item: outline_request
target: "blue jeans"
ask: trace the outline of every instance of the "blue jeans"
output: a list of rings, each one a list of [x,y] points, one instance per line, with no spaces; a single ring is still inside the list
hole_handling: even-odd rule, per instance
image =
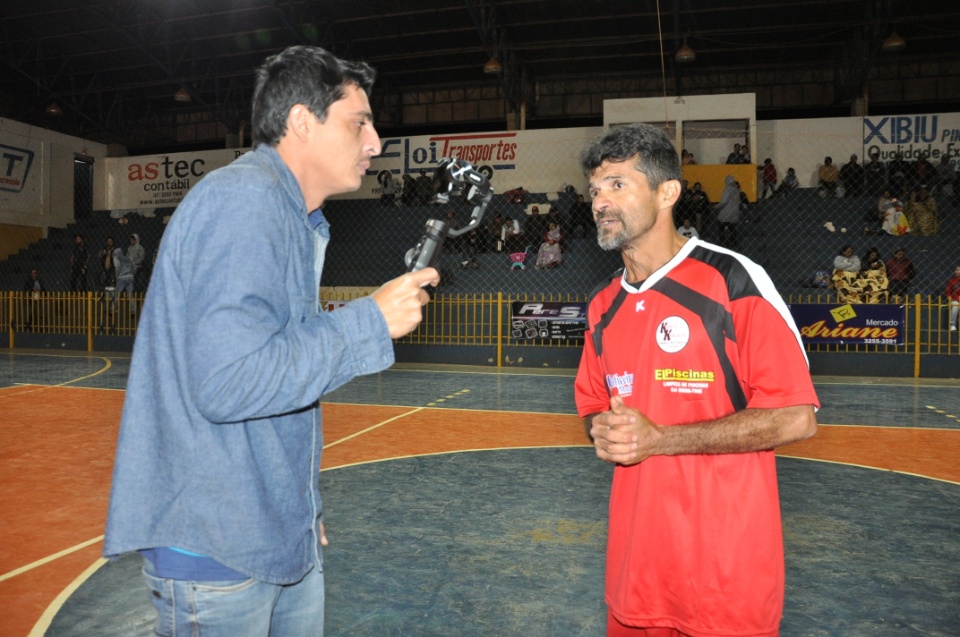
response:
[[[151,601],[158,614],[154,633],[161,637],[322,637],[324,624],[324,574],[314,568],[297,583],[289,585],[273,585],[251,579],[230,581],[202,582],[157,578],[153,573],[153,564],[145,558],[143,574],[151,594]]]

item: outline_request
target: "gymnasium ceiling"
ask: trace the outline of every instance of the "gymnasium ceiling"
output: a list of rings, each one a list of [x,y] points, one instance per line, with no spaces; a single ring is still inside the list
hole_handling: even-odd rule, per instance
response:
[[[407,0],[13,0],[4,4],[0,22],[0,116],[97,141],[165,152],[188,148],[172,131],[171,122],[212,120],[225,130],[236,131],[248,118],[253,72],[266,56],[292,44],[316,44],[347,58],[365,60],[379,71],[372,101],[381,134],[398,135],[424,133],[402,118],[402,103],[449,88],[499,93],[507,111],[524,101],[533,105],[527,116],[532,127],[538,127],[536,96],[539,86],[636,77],[654,90],[692,94],[754,91],[771,76],[826,77],[833,85],[828,106],[845,116],[870,79],[886,75],[908,88],[911,81],[924,81],[922,95],[903,94],[898,112],[921,112],[925,109],[958,110],[960,10],[959,0]],[[907,41],[900,53],[883,53],[881,43],[894,30]],[[539,126],[597,124],[580,117],[553,116]],[[684,41],[697,52],[693,63],[676,64],[674,54]],[[503,63],[502,74],[484,74],[483,65],[494,55]],[[785,113],[804,105],[785,99],[775,106]],[[503,128],[503,122],[475,122],[476,130]],[[45,112],[54,101],[64,113],[55,117]],[[191,101],[176,101],[173,95],[184,88]]]

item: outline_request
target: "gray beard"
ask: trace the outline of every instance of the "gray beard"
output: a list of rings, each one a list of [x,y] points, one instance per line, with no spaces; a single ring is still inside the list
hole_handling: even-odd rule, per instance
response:
[[[602,230],[598,229],[597,243],[600,248],[606,251],[621,250],[627,244],[628,240],[624,229],[622,227],[617,233],[606,233]]]

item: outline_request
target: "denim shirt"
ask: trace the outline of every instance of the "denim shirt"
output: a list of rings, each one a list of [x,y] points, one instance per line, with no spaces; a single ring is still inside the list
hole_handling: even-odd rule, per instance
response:
[[[273,148],[262,145],[225,167],[210,173],[192,189],[173,215],[163,238],[143,310],[132,357],[116,455],[103,553],[108,557],[135,550],[171,546],[204,555],[253,578],[276,585],[296,582],[314,565],[322,569],[317,523],[323,511],[317,481],[323,441],[319,398],[359,374],[375,373],[393,365],[394,352],[386,323],[375,302],[367,296],[328,313],[319,311],[319,284],[330,227],[319,210],[308,216],[299,184]]]

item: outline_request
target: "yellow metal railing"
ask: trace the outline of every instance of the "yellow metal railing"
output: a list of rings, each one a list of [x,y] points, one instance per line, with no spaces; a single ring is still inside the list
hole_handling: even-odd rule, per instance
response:
[[[559,341],[550,339],[514,340],[510,338],[511,303],[516,302],[583,302],[587,297],[573,294],[540,294],[508,295],[499,292],[483,294],[438,294],[424,310],[424,319],[418,328],[396,342],[407,345],[494,346],[498,348],[497,361],[502,359],[502,347],[506,344],[519,347],[580,348],[581,342],[574,340]],[[94,336],[101,334],[134,336],[143,296],[139,294],[117,299],[98,293],[47,292],[36,298],[30,294],[7,291],[0,301],[0,328],[8,332],[9,348],[15,348],[17,334],[25,332],[56,335],[86,335],[88,352],[94,350]],[[906,309],[905,340],[904,345],[807,344],[807,352],[893,353],[913,356],[915,374],[919,374],[921,356],[928,354],[960,356],[959,332],[949,332],[949,301],[942,297],[916,295],[903,300]],[[830,294],[789,296],[786,300],[789,304],[837,303]],[[325,302],[345,302],[364,294],[361,289],[324,297]]]

